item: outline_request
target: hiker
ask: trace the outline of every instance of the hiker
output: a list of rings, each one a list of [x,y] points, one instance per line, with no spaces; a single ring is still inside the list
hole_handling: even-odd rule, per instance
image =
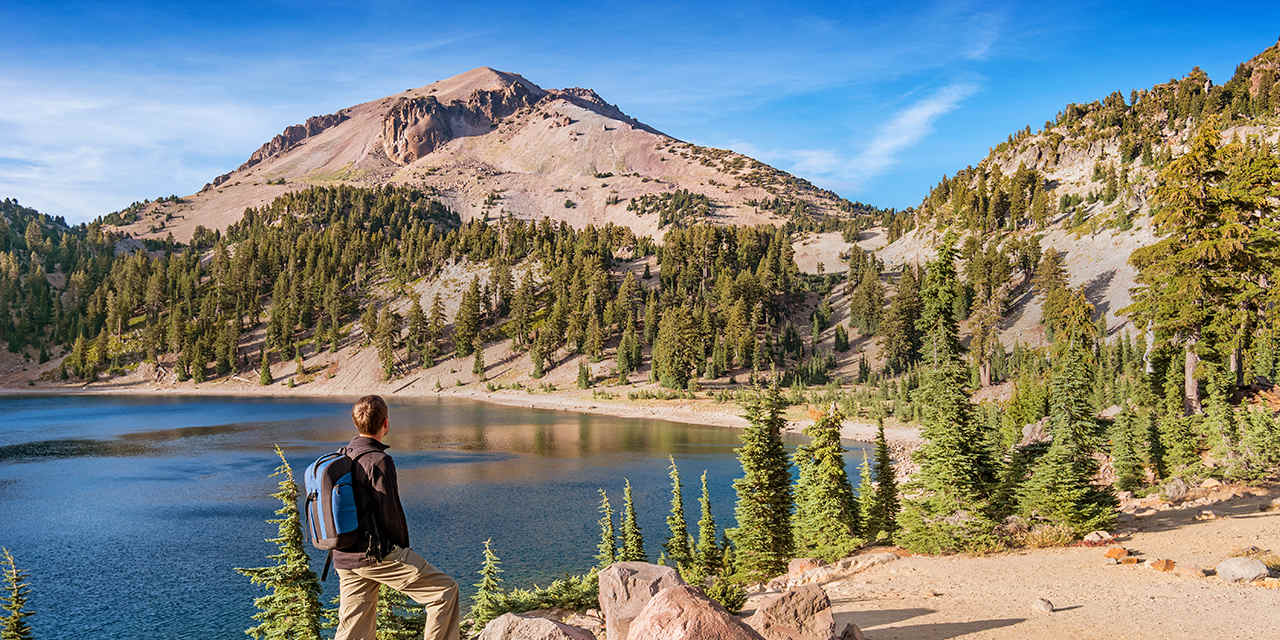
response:
[[[381,397],[371,394],[358,400],[351,411],[356,433],[346,448],[346,455],[355,459],[352,472],[357,509],[371,518],[371,530],[362,531],[363,541],[356,548],[362,551],[333,551],[333,562],[340,579],[339,620],[335,640],[374,640],[379,584],[385,584],[426,607],[424,640],[460,640],[459,589],[454,580],[434,567],[411,549],[405,515],[399,498],[395,466],[384,441],[389,431],[388,407]]]

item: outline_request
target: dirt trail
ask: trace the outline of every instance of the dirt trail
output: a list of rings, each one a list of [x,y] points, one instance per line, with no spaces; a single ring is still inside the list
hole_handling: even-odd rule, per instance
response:
[[[1186,638],[1261,639],[1278,637],[1280,591],[1249,585],[1227,584],[1214,577],[1196,578],[1156,571],[1145,566],[1109,565],[1099,547],[1073,547],[1024,551],[981,557],[907,557],[826,586],[841,619],[855,621],[869,640],[1124,638],[1129,639]],[[1251,545],[1280,550],[1280,511],[1259,511],[1261,506],[1280,494],[1280,487],[1272,486],[1266,496],[1239,496],[1210,506],[1220,518],[1201,521],[1194,518],[1203,507],[1185,507],[1126,520],[1135,531],[1118,542],[1148,559],[1167,558],[1182,566],[1212,568],[1234,549]],[[1033,606],[1037,598],[1047,598],[1056,607],[1053,613],[1038,612]]]

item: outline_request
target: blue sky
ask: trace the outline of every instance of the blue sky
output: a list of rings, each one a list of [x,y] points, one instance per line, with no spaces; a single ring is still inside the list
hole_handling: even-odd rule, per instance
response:
[[[976,2],[804,4],[572,3],[328,3],[324,2],[110,3],[12,2],[0,3],[0,24],[8,25],[0,49],[0,195],[79,222],[147,197],[193,193],[214,176],[235,167],[262,143],[289,124],[485,65],[517,73],[544,87],[587,86],[640,120],[683,140],[742,151],[857,200],[883,206],[912,207],[941,176],[976,162],[1009,133],[1029,124],[1038,128],[1068,102],[1083,102],[1180,77],[1197,64],[1218,84],[1227,81],[1236,66],[1280,37],[1280,3],[1022,3]]]

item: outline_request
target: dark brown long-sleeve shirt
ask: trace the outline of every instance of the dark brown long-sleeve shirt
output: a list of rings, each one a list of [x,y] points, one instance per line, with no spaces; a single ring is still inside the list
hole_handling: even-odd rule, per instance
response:
[[[356,503],[360,514],[363,529],[367,534],[371,528],[365,525],[365,518],[371,518],[380,535],[380,545],[371,543],[367,535],[354,550],[341,551],[334,550],[333,563],[337,569],[353,569],[377,563],[394,546],[409,548],[410,544],[406,519],[399,496],[395,465],[390,455],[386,454],[387,445],[367,436],[356,435],[346,447],[348,457],[357,458],[353,470]]]

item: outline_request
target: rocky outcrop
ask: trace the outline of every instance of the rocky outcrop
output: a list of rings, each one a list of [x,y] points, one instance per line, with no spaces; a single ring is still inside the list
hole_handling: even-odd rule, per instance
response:
[[[833,563],[806,570],[798,573],[789,573],[769,581],[765,586],[771,590],[782,591],[804,585],[819,585],[846,578],[875,566],[896,560],[900,556],[891,552],[873,552],[847,557]]]
[[[651,599],[636,618],[631,622],[627,640],[764,640],[761,636],[748,625],[694,588],[687,585],[678,585],[663,590]]]
[[[633,621],[657,594],[665,589],[685,584],[673,568],[640,562],[619,562],[608,567],[599,574],[599,594],[600,610],[606,621],[606,635],[608,640],[626,640]]]
[[[751,627],[766,640],[851,640],[860,636],[859,630],[851,623],[838,624],[834,618],[829,597],[821,587],[808,585],[784,593],[760,605],[753,615],[745,619],[746,624]]]
[[[251,155],[247,161],[238,167],[238,171],[247,169],[270,158],[286,152],[307,138],[318,134],[348,119],[345,110],[337,113],[310,117],[304,123],[289,126],[282,132],[263,145]],[[219,186],[216,178],[212,186]]]
[[[1269,573],[1267,566],[1257,558],[1241,557],[1233,557],[1220,562],[1215,568],[1216,573],[1220,579],[1229,582],[1248,582],[1267,577]]]
[[[595,640],[594,636],[588,631],[545,618],[536,616],[507,613],[489,622],[478,636],[478,640]]]
[[[499,89],[473,91],[465,100],[442,103],[433,96],[401,97],[393,103],[384,117],[382,125],[382,137],[383,151],[389,159],[400,165],[406,165],[430,153],[454,138],[483,134],[492,130],[498,122],[522,108],[531,106],[546,94],[542,90],[522,82],[513,82]]]

